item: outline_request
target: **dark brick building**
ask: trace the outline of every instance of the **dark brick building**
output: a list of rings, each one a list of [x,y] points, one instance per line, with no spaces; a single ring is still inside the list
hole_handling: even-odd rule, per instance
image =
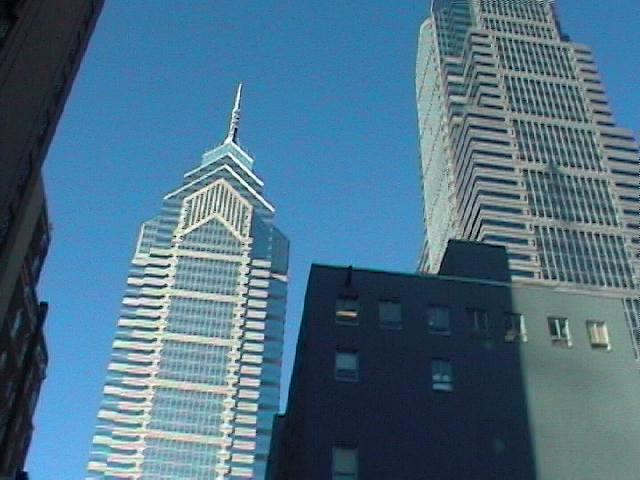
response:
[[[31,420],[47,363],[47,355],[42,329],[47,307],[38,301],[35,289],[49,243],[50,235],[45,196],[41,175],[41,167],[96,21],[104,0],[5,0],[0,2],[0,476],[12,478],[22,470],[32,431]]]
[[[593,294],[509,282],[506,252],[501,247],[450,241],[439,275],[417,275],[315,265],[311,268],[286,414],[276,419],[267,479],[285,480],[424,480],[500,480],[636,478],[638,459],[628,446],[640,443],[640,420],[636,414],[640,385],[625,326],[622,300]]]

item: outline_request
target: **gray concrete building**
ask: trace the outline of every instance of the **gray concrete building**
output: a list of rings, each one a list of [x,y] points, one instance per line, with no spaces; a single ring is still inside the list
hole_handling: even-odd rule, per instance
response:
[[[561,28],[553,0],[432,0],[429,18],[420,27],[416,71],[416,97],[418,115],[425,232],[420,271],[437,272],[449,239],[454,238],[486,242],[507,247],[511,274],[515,281],[600,292],[625,300],[625,317],[636,357],[640,359],[640,257],[638,177],[640,154],[632,132],[616,125],[590,47],[570,41]]]
[[[419,275],[314,265],[310,274],[286,413],[276,419],[267,479],[275,480],[338,480],[495,479],[544,480],[572,479],[591,480],[636,478],[638,463],[637,451],[628,447],[640,443],[640,417],[628,414],[636,409],[640,385],[624,321],[623,300],[554,286],[526,286],[511,282],[506,251],[503,247],[450,240],[438,274]]]
[[[31,420],[47,363],[47,354],[42,328],[46,313],[46,305],[39,302],[35,289],[50,240],[50,232],[41,167],[88,42],[103,4],[103,0],[7,0],[0,2],[0,387],[0,476],[13,478],[23,467],[33,428]]]

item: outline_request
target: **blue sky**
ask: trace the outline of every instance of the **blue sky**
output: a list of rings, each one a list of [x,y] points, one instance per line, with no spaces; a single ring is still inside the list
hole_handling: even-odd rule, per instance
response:
[[[414,70],[417,31],[427,12],[427,0],[307,1],[238,1],[112,0],[107,2],[50,150],[45,169],[53,231],[53,243],[41,282],[40,296],[51,303],[46,329],[51,362],[37,411],[35,435],[27,466],[36,480],[82,479],[129,263],[140,222],[157,213],[163,194],[180,184],[183,173],[200,163],[200,155],[224,139],[237,81],[246,84],[239,141],[256,158],[256,172],[265,180],[267,197],[277,206],[277,223],[292,241],[285,374],[289,372],[309,266],[313,262],[413,271],[421,244],[422,216],[419,198]],[[592,45],[619,124],[638,131],[640,106],[637,85],[640,74],[637,0],[558,0],[563,27],[575,41]]]

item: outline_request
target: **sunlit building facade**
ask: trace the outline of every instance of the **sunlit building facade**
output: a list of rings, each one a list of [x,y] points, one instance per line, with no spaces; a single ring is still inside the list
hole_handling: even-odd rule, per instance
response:
[[[240,98],[239,87],[228,137],[220,146],[204,154],[201,165],[185,174],[183,184],[164,197],[161,214],[142,224],[128,279],[90,456],[87,479],[210,479],[263,478],[273,418],[279,407],[280,374],[287,285],[288,241],[274,225],[274,207],[262,196],[263,183],[253,172],[253,159],[237,144]]]
[[[515,280],[600,292],[623,300],[636,358],[640,353],[639,246],[638,145],[630,131],[616,126],[589,47],[571,42],[561,29],[552,0],[433,0],[429,17],[421,26],[417,58],[416,91],[418,108],[425,235],[419,270],[437,272],[449,238],[476,240],[502,245],[508,248],[511,275]]]

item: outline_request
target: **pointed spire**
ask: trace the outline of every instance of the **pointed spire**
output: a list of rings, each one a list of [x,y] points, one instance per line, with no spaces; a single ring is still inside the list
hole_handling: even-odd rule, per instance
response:
[[[240,106],[242,90],[242,83],[239,83],[236,94],[234,106],[231,115],[229,130],[228,134],[225,140],[225,143],[232,142],[237,144],[239,124],[240,118]]]

